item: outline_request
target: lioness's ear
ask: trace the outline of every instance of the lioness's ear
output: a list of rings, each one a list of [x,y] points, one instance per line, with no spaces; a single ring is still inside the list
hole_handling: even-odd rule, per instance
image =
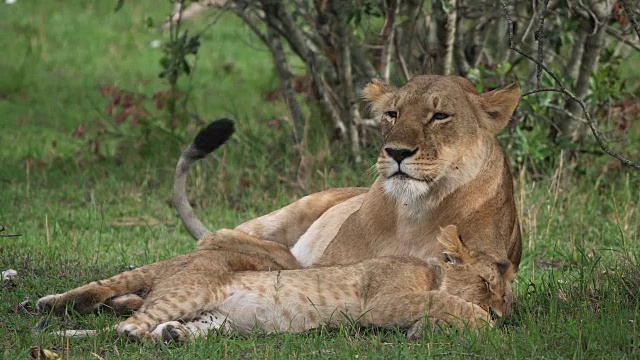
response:
[[[515,82],[498,89],[480,95],[482,99],[482,103],[481,106],[487,115],[488,119],[487,126],[494,134],[503,129],[508,123],[518,103],[520,96],[520,86]]]
[[[511,264],[509,260],[502,260],[497,262],[497,267],[500,274],[503,275],[505,274]]]
[[[455,263],[460,263],[464,262],[469,255],[469,251],[464,245],[461,240],[456,225],[449,225],[442,229],[441,228],[441,233],[438,237],[438,240],[445,248],[443,252],[445,256],[445,262]]]
[[[363,98],[367,100],[369,103],[373,103],[380,99],[384,95],[392,91],[389,85],[378,79],[373,79],[363,88],[362,93]]]
[[[515,277],[513,271],[513,267],[511,261],[507,259],[500,259],[496,264],[499,273],[503,276],[508,280],[511,281]]]

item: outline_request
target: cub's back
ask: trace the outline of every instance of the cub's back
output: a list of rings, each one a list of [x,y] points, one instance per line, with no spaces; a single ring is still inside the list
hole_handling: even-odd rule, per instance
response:
[[[232,283],[225,290],[231,295],[216,309],[217,317],[226,318],[232,328],[242,331],[249,331],[256,326],[265,331],[272,332],[281,332],[288,331],[299,332],[324,325],[344,322],[346,318],[357,319],[367,310],[367,300],[383,292],[411,292],[417,289],[427,291],[437,286],[432,266],[428,263],[416,259],[387,257],[368,260],[354,265],[265,272],[242,272],[235,274]]]

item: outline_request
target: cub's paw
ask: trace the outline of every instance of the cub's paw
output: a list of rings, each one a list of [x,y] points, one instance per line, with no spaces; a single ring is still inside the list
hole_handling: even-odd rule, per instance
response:
[[[112,311],[117,315],[128,315],[136,311],[141,307],[144,302],[143,298],[135,294],[128,294],[109,299],[105,303],[105,307],[108,308]]]
[[[190,337],[191,331],[183,324],[177,321],[172,321],[164,323],[157,326],[151,334],[152,338],[156,341],[166,344],[173,342],[183,342],[187,341]]]
[[[132,323],[123,322],[116,325],[116,330],[119,336],[135,341],[139,341],[149,339],[151,338],[151,334],[147,330],[145,327]]]
[[[485,310],[481,307],[473,303],[473,311],[471,316],[468,322],[468,327],[471,329],[478,329],[489,328],[493,327],[494,323],[489,312]]]
[[[423,336],[425,331],[429,331],[436,333],[440,331],[440,326],[446,323],[444,320],[435,318],[425,318],[414,323],[407,331],[407,338],[410,340],[415,340]]]
[[[60,297],[60,296],[61,295],[58,294],[54,295],[48,295],[37,300],[36,302],[36,306],[39,312],[43,314],[48,314],[52,312],[57,310],[56,303]]]

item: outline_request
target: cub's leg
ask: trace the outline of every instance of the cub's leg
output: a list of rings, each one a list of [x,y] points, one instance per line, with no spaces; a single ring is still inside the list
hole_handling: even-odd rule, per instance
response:
[[[353,187],[349,188],[342,188],[330,189],[320,192],[308,195],[280,209],[239,225],[235,228],[257,238],[278,242],[290,246],[294,245],[297,241],[309,228],[313,223],[329,209],[355,196],[360,195],[368,191],[368,188],[360,188]]]
[[[41,313],[47,313],[64,314],[68,306],[73,309],[82,314],[91,312],[95,310],[108,299],[137,292],[146,292],[150,287],[152,280],[148,274],[151,271],[152,265],[148,265],[141,268],[121,273],[110,278],[93,282],[61,294],[51,295],[46,296],[39,299],[36,304],[38,309]],[[128,298],[129,306],[136,307],[140,307],[141,301],[134,298]],[[117,305],[124,304],[124,301],[115,304]]]
[[[206,310],[214,307],[227,297],[220,286],[209,286],[205,280],[193,283],[188,286],[180,286],[174,283],[160,284],[150,292],[141,308],[123,322],[117,324],[116,329],[118,334],[135,340],[140,339],[153,339],[151,332],[160,324],[176,320],[189,321],[195,318]]]
[[[128,315],[139,309],[144,303],[144,298],[138,295],[134,294],[127,294],[125,295],[119,296],[109,299],[105,301],[105,305],[113,311],[117,315]]]
[[[366,305],[365,309],[371,309],[363,315],[362,323],[384,327],[395,327],[410,328],[408,337],[415,337],[419,335],[426,321],[430,321],[433,324],[442,322],[472,329],[485,325],[491,326],[489,313],[477,305],[439,290],[424,292],[417,292],[406,294],[400,292],[376,294]]]
[[[167,343],[172,341],[177,342],[183,342],[206,336],[211,332],[217,333],[218,332],[226,334],[232,331],[232,327],[229,319],[222,314],[214,311],[208,311],[201,314],[195,318],[186,322],[172,321],[160,324],[153,331],[151,335],[155,341]]]

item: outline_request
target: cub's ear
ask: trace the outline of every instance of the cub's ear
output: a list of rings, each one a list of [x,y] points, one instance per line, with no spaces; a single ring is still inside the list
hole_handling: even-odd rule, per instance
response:
[[[482,101],[481,106],[487,115],[486,127],[494,133],[496,133],[506,127],[518,103],[520,96],[520,86],[515,82],[500,88],[480,95]]]
[[[362,93],[362,97],[370,103],[374,103],[378,101],[382,96],[391,92],[392,90],[389,85],[378,79],[373,79],[363,88]]]
[[[449,225],[442,229],[441,228],[441,233],[438,237],[438,241],[443,245],[445,251],[443,251],[445,262],[456,264],[465,262],[470,255],[468,250],[461,240],[456,225]]]

